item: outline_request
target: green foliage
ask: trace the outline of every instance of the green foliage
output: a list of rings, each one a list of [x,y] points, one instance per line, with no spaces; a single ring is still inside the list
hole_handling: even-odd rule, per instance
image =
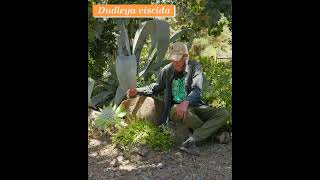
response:
[[[206,77],[209,83],[209,87],[204,90],[203,95],[204,100],[209,104],[210,104],[214,107],[221,108],[226,108],[230,114],[231,112],[232,114],[232,66],[231,62],[223,62],[219,63],[215,62],[212,58],[202,57],[198,57],[200,58],[197,58],[202,65],[204,74]],[[227,123],[229,127],[227,128],[231,128],[232,122],[232,118],[227,121]]]
[[[164,125],[159,128],[149,121],[137,119],[135,119],[126,127],[121,129],[112,136],[112,142],[122,149],[128,151],[132,150],[135,147],[142,145],[147,145],[149,149],[155,150],[166,151],[171,148],[173,144],[172,133],[170,129]]]
[[[110,104],[115,96],[118,85],[118,82],[117,77],[115,71],[114,64],[115,63],[111,64],[112,63],[108,64],[106,69],[103,73],[101,79],[96,81],[96,84],[94,88],[93,93],[94,97],[92,99],[93,103],[94,101],[94,106],[98,107],[102,107],[105,104]]]
[[[102,77],[98,80],[94,80],[90,78],[89,79],[93,80],[95,85],[92,91],[89,102],[91,106],[96,107],[100,107],[100,108],[105,104],[110,104],[115,95],[117,89],[118,83],[117,77],[116,75],[114,65],[115,67],[115,63],[113,60],[111,63],[107,64],[105,68],[103,68],[103,70]],[[89,89],[89,83],[88,86],[88,93],[90,92]]]
[[[187,1],[177,1],[176,5],[176,9],[177,13],[175,18],[169,18],[168,20],[170,24],[174,30],[178,30],[186,28],[191,28],[197,32],[205,30],[208,35],[212,35],[217,36],[222,32],[222,26],[227,25],[231,30],[232,10],[232,5],[231,0],[189,0]],[[229,23],[223,23],[219,22],[222,16],[226,17]]]
[[[171,35],[170,40],[170,42],[175,42],[180,39],[182,39],[179,41],[188,41],[187,46],[189,50],[192,46],[193,41],[195,34],[194,30],[193,30],[189,28],[185,28],[187,29],[183,29],[179,31],[178,31]]]
[[[113,23],[112,19],[105,20],[100,18],[94,18],[92,15],[92,5],[97,3],[97,1],[89,1],[88,4],[88,76],[94,79],[94,80],[98,80],[102,77],[103,73],[107,68],[107,64],[111,62],[113,57],[115,53],[116,48],[114,32],[114,28],[115,24]]]
[[[191,57],[201,56],[202,57],[213,58],[213,60],[216,60],[216,58],[221,57],[226,57],[230,58],[232,55],[232,33],[226,24],[224,24],[222,28],[222,32],[217,36],[210,36],[205,32],[207,31],[203,31],[199,33],[199,38],[195,38],[193,43],[193,47],[191,48],[190,53]],[[222,21],[226,21],[226,19],[223,15],[219,21],[224,22]]]
[[[156,82],[157,78],[156,80],[156,75],[154,74],[150,75],[152,76],[144,77],[139,77],[138,81],[137,82],[137,87],[145,87],[143,86],[149,85],[155,82]]]
[[[216,49],[212,46],[210,45],[206,47],[205,48],[201,53],[201,56],[204,57],[213,57],[213,61],[214,60],[216,59]]]

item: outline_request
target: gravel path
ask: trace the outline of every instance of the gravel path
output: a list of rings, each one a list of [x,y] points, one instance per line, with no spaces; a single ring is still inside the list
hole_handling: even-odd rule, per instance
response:
[[[174,149],[167,153],[153,152],[153,151],[144,156],[136,155],[128,157],[114,148],[108,140],[102,141],[101,140],[89,139],[88,150],[88,180],[95,180],[119,179],[128,180],[165,180],[169,179],[186,180],[232,180],[232,143],[227,144],[223,144],[208,142],[200,146],[201,156],[199,157],[186,154],[176,149]]]

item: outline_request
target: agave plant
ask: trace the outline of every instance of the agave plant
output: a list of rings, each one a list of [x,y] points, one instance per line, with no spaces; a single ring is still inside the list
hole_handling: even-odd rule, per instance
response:
[[[88,79],[88,107],[92,106],[92,102],[91,97],[94,85],[94,81],[95,82],[93,79],[89,78]]]
[[[118,88],[116,92],[115,101],[116,106],[120,104],[124,97],[126,91],[130,88],[136,88],[137,77],[145,76],[146,74],[151,72],[155,72],[170,62],[170,61],[164,59],[170,43],[176,41],[182,36],[188,34],[190,38],[189,39],[188,48],[191,48],[192,44],[192,41],[194,37],[194,33],[192,29],[184,29],[170,36],[170,27],[168,23],[164,20],[156,19],[148,21],[141,23],[134,37],[132,51],[130,49],[130,45],[126,27],[128,23],[128,19],[116,19],[117,28],[120,32],[118,35],[118,55],[116,61],[116,71],[119,82]],[[143,46],[150,35],[151,39],[151,46],[146,62],[148,63],[140,69],[139,68],[140,57]]]
[[[95,122],[95,126],[99,128],[100,130],[104,130],[109,127],[118,123],[122,121],[121,120],[126,114],[127,113],[124,107],[125,106],[120,105],[117,108],[115,104],[112,108],[110,106],[106,107],[104,106],[102,110],[100,107],[100,113],[97,118]]]
[[[170,37],[170,29],[169,25],[165,20],[155,19],[141,23],[135,34],[132,44],[132,48],[131,50],[128,35],[126,27],[129,23],[129,19],[113,19],[120,34],[116,34],[117,38],[118,51],[116,59],[116,69],[115,73],[111,73],[117,81],[116,83],[102,82],[98,81],[92,83],[96,87],[91,87],[90,96],[88,90],[88,98],[89,106],[93,107],[104,104],[107,101],[114,97],[114,104],[119,105],[125,96],[125,92],[130,88],[135,88],[137,84],[137,78],[142,76],[151,75],[152,73],[157,74],[162,66],[164,66],[171,61],[164,59],[165,56],[170,43],[174,42],[184,35],[189,35],[189,39],[188,48],[191,48],[194,33],[192,29],[184,29],[175,33]],[[150,35],[151,47],[148,53],[148,57],[145,61],[146,65],[142,67],[139,66],[140,62],[140,56],[143,48]],[[101,92],[93,97],[91,97],[92,91],[96,92],[96,90],[103,87]]]
[[[113,82],[107,82],[106,84],[100,85],[96,85],[95,87],[96,81],[90,78],[88,78],[88,107],[94,109],[96,109],[96,106],[104,102],[114,94],[114,90],[112,89],[112,85],[114,84],[108,84]],[[99,93],[94,96],[92,96],[94,90],[101,87],[101,85],[104,89],[108,89],[103,91]],[[103,81],[102,83],[104,83]]]

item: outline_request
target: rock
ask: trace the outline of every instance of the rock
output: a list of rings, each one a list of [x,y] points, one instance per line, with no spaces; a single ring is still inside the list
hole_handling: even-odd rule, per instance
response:
[[[149,178],[143,175],[140,175],[139,178],[139,180],[151,180]]]
[[[182,159],[183,157],[181,153],[182,152],[179,152],[175,153],[175,155],[178,159]]]
[[[148,160],[153,159],[156,155],[157,154],[153,151],[150,151],[146,157]]]
[[[164,107],[164,103],[162,101],[152,97],[140,96],[136,96],[138,97],[128,99],[124,101],[121,103],[125,108],[127,112],[128,115],[131,115],[137,118],[149,120],[157,125],[159,125],[159,124]]]
[[[172,180],[173,174],[169,171],[165,169],[159,169],[157,172],[156,176],[155,174],[155,179],[162,180]]]
[[[122,174],[118,171],[116,172],[115,173],[115,177],[118,177]]]
[[[97,152],[93,152],[93,153],[88,154],[88,156],[95,157],[98,155]]]
[[[130,163],[130,161],[128,160],[124,160],[122,163],[122,165],[126,165]]]
[[[119,167],[120,165],[120,161],[119,163],[118,159],[113,159],[110,163],[111,166],[114,167]]]
[[[92,109],[91,108],[89,112],[88,110],[88,123],[90,121],[94,121],[98,116],[100,113],[101,112]]]
[[[189,129],[188,128],[188,127],[183,124],[179,122],[175,122],[171,121],[168,124],[168,126],[172,129],[173,133],[174,144],[175,146],[179,146],[189,137],[190,133]]]
[[[131,170],[135,169],[137,168],[133,165],[129,164],[124,164],[126,165],[121,165],[120,164],[119,169],[129,171],[133,171]]]
[[[88,113],[88,136],[92,138],[101,138],[102,136],[101,132],[95,127],[95,121],[98,116],[99,116],[100,112],[95,110],[90,110]]]
[[[149,150],[145,145],[141,145],[137,147],[133,150],[133,153],[137,154],[143,157],[146,157],[150,151]]]
[[[96,146],[101,145],[103,142],[97,139],[89,139],[89,146],[93,147]]]
[[[125,151],[123,154],[124,159],[130,159],[130,158],[132,154],[129,152]]]
[[[162,155],[157,155],[151,160],[155,163],[159,163],[162,159]]]
[[[117,157],[118,161],[122,162],[124,160],[123,155],[122,157],[121,155]]]
[[[217,136],[217,141],[218,139],[219,143],[224,144],[230,143],[228,142],[232,139],[231,138],[228,132],[225,132],[221,133],[221,134]]]
[[[130,156],[130,161],[133,162],[138,162],[142,160],[142,156],[141,156],[137,154],[134,154]]]
[[[137,177],[134,175],[127,175],[125,176],[124,176],[118,179],[119,180],[129,180],[127,179],[134,180],[139,180],[139,177]]]
[[[195,179],[197,180],[204,180],[204,178],[200,176]]]
[[[164,164],[160,162],[160,163],[157,164],[157,167],[161,169],[164,167]]]

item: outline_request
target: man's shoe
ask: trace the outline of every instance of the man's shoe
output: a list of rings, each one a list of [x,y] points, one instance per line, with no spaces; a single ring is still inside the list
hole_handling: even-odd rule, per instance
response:
[[[184,142],[182,144],[179,149],[182,150],[182,151],[192,155],[199,156],[200,156],[200,152],[196,146],[195,144],[195,140],[192,136],[190,137]]]

